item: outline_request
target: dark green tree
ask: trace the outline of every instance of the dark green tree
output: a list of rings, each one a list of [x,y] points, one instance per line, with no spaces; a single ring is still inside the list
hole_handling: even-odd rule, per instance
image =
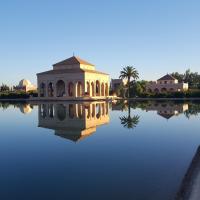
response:
[[[132,118],[131,113],[131,106],[129,102],[128,104],[128,116],[124,116],[120,117],[121,124],[126,128],[131,129],[135,128],[138,124],[139,122],[139,118],[141,118],[137,115],[134,115]]]
[[[8,87],[6,84],[2,84],[0,87],[0,91],[2,92],[6,91],[10,91],[9,85]]]
[[[127,79],[128,91],[128,99],[130,96],[130,87],[131,79],[133,79],[133,81],[137,80],[139,78],[139,74],[138,72],[134,67],[130,66],[125,66],[127,67],[124,67],[122,71],[121,70],[119,78],[123,79]]]

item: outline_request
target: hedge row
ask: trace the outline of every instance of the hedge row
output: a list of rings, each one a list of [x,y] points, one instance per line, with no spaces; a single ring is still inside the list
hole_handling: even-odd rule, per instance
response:
[[[144,97],[155,98],[192,98],[199,97],[200,99],[200,90],[195,90],[195,91],[179,92],[167,93],[169,92],[163,93],[143,93],[138,96],[140,97],[142,97],[146,98]]]
[[[9,92],[11,91],[7,91],[3,92],[0,92],[0,99],[26,99],[32,96],[35,97],[39,96],[37,94],[37,92],[28,92],[28,93],[21,91],[15,91]]]

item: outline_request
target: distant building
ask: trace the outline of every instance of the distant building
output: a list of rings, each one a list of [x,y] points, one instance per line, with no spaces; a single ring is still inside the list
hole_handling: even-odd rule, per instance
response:
[[[158,93],[167,92],[176,92],[187,91],[188,89],[188,83],[179,83],[177,79],[172,76],[168,74],[166,75],[154,82],[149,82],[146,87],[146,90],[149,92],[154,92]]]
[[[119,87],[120,85],[124,85],[123,86],[127,84],[127,80],[121,79],[111,79],[111,89],[112,91],[116,91]]]
[[[106,98],[109,94],[109,75],[105,73],[101,72],[95,70],[95,66],[86,61],[85,61],[80,58],[74,56],[67,59],[57,63],[53,65],[53,69],[48,71],[37,74],[38,87],[39,93],[39,98],[44,99],[50,99],[55,100],[64,99],[62,100],[69,99],[71,100],[76,99],[99,99]]]
[[[37,90],[37,87],[32,84],[29,80],[23,79],[18,83],[20,84],[13,89],[18,90],[19,90],[27,92],[29,91],[33,91]]]

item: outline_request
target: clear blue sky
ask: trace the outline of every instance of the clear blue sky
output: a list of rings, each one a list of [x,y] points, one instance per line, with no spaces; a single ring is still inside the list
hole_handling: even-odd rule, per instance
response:
[[[0,82],[4,82],[10,84],[17,84],[21,78],[25,78],[29,79],[36,84],[36,73],[51,69],[51,65],[61,60],[72,56],[73,52],[78,56],[96,65],[97,70],[108,72],[112,78],[117,78],[122,67],[128,65],[133,65],[138,69],[141,79],[145,79],[149,80],[156,79],[168,72],[177,71],[182,72],[188,68],[200,72],[200,0],[122,0],[60,0],[7,0],[1,1],[0,10]]]

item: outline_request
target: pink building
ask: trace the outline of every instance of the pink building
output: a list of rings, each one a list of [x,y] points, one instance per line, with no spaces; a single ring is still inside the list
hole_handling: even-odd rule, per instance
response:
[[[147,91],[150,92],[162,93],[163,92],[176,92],[187,91],[188,89],[188,83],[179,83],[177,79],[172,76],[168,74],[166,75],[154,82],[149,82],[146,87]]]

